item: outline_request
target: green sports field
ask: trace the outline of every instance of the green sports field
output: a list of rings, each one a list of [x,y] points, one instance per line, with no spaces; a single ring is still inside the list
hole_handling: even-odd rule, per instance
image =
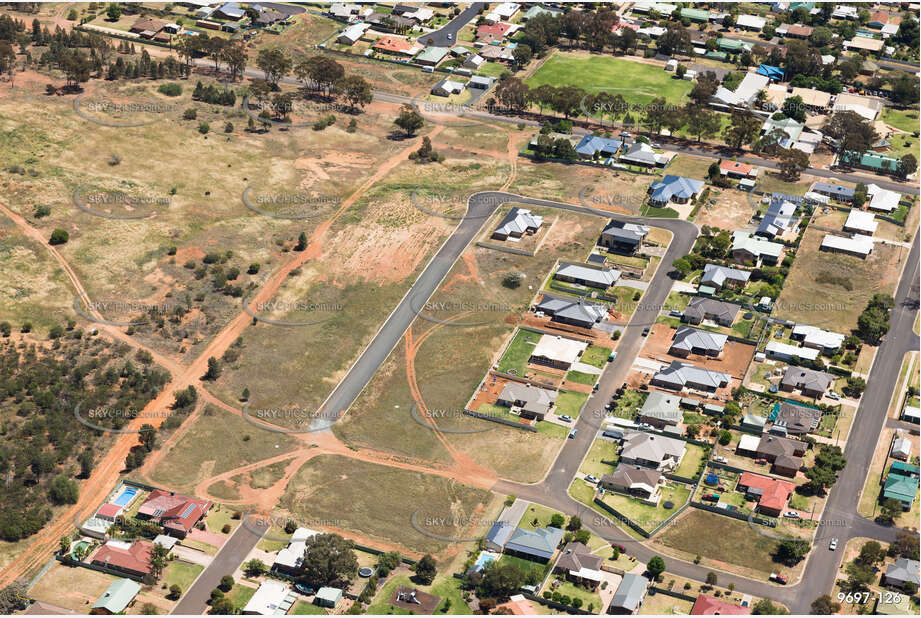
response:
[[[674,73],[666,72],[661,68],[617,57],[557,52],[540,67],[525,83],[532,88],[547,84],[555,86],[578,86],[593,94],[605,90],[621,95],[629,104],[646,104],[656,97],[665,97],[670,104],[681,104],[693,86],[692,82],[674,78]]]

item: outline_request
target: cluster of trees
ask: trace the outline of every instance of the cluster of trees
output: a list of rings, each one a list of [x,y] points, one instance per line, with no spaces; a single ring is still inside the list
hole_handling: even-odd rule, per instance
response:
[[[140,410],[161,390],[169,378],[168,373],[126,359],[131,349],[96,338],[85,338],[83,332],[69,323],[52,345],[26,344],[17,345],[8,339],[0,347],[0,401],[7,411],[0,436],[0,473],[5,479],[4,491],[0,495],[0,539],[16,541],[36,533],[50,520],[52,504],[76,503],[79,488],[76,479],[88,477],[93,469],[96,445],[102,436],[99,432],[74,420],[74,409],[79,404],[82,412],[98,408],[117,410]],[[93,418],[93,423],[119,429],[130,420],[124,415],[105,415]]]
[[[826,489],[832,486],[837,478],[837,473],[845,467],[847,461],[839,446],[823,445],[815,455],[814,464],[806,470],[805,475],[809,480],[800,487],[799,491],[815,495],[824,495]]]
[[[296,574],[296,579],[315,589],[325,586],[347,588],[350,581],[356,576],[358,569],[358,562],[352,541],[348,540],[337,534],[319,534],[312,537],[306,542],[302,564]]]
[[[874,345],[878,344],[890,328],[890,312],[894,304],[894,299],[886,294],[875,294],[870,300],[866,308],[858,317],[858,323],[857,336],[864,342]]]
[[[236,102],[236,94],[230,88],[218,89],[215,85],[211,84],[204,86],[202,82],[198,81],[192,95],[192,100],[200,101],[211,104],[216,104],[228,106],[233,106]]]

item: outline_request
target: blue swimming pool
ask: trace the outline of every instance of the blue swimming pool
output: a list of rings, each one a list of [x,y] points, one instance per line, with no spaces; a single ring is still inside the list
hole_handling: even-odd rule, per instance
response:
[[[128,486],[124,486],[124,488],[120,495],[116,499],[112,501],[113,504],[124,507],[130,503],[134,497],[138,493],[138,489],[136,487]]]
[[[485,552],[481,552],[474,564],[474,569],[478,571],[484,569],[487,565],[495,560],[495,556],[489,554]]]

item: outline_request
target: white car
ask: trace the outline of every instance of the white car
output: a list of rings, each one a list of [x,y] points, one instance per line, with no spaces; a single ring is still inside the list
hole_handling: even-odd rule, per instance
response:
[[[585,476],[585,480],[590,483],[593,484],[597,485],[600,481],[600,479],[593,475],[589,474]]]
[[[827,398],[834,400],[839,400],[841,396],[834,392],[831,392],[827,394]]]
[[[800,515],[797,512],[793,511],[788,511],[783,514],[784,518],[796,519],[800,519]]]
[[[834,551],[835,551],[837,547],[838,539],[836,538],[832,538],[829,545],[829,550]]]

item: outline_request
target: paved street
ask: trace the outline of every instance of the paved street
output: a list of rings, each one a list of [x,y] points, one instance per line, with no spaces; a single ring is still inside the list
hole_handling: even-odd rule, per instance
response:
[[[445,26],[438,30],[427,34],[419,38],[428,44],[445,47],[449,47],[457,43],[457,35],[460,30],[479,15],[480,11],[485,7],[487,3],[472,3]]]
[[[256,545],[264,533],[262,529],[257,527],[240,525],[214,557],[210,565],[199,576],[190,588],[185,592],[177,605],[171,613],[179,615],[198,615],[205,614],[208,608],[207,602],[210,598],[210,593],[220,582],[221,577],[233,573],[239,566]]]

